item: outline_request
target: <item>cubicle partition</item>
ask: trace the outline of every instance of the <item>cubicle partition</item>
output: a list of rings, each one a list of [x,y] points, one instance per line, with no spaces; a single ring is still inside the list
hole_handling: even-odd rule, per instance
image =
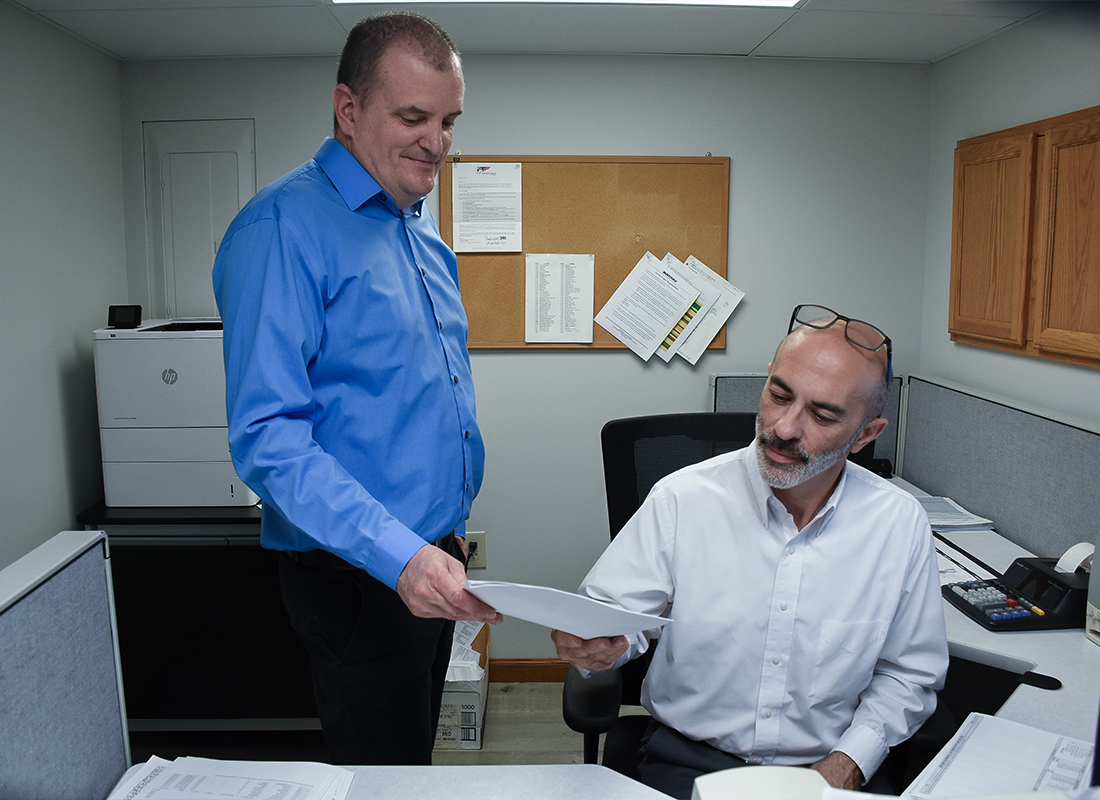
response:
[[[129,765],[130,757],[115,628],[107,540],[102,532],[64,531],[0,572],[0,798],[7,800],[98,800],[107,796]]]
[[[1041,557],[1058,557],[1076,542],[1095,542],[1100,523],[1100,434],[981,397],[978,393],[911,375],[907,384],[903,462],[899,474],[907,481],[932,494],[948,496],[973,513],[990,519],[1001,535]]]

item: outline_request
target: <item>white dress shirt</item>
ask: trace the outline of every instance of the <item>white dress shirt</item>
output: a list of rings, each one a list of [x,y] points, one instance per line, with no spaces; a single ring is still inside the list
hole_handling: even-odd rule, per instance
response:
[[[686,468],[659,481],[636,514],[620,532],[581,584],[582,593],[634,610],[672,617],[673,622],[662,629],[642,691],[642,703],[656,719],[688,736],[757,764],[799,765],[813,763],[837,749],[849,755],[869,779],[892,746],[908,738],[935,708],[935,691],[943,686],[948,656],[937,563],[926,513],[912,496],[850,462],[824,507],[802,531],[760,476],[754,445]],[[639,633],[619,663],[648,649],[647,638]]]

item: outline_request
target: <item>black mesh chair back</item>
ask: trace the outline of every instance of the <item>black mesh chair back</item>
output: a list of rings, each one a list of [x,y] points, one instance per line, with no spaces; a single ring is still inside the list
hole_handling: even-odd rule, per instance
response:
[[[602,428],[601,439],[610,531],[612,540],[638,508],[656,481],[681,468],[748,445],[755,438],[755,413],[699,412],[638,417],[610,421]]]

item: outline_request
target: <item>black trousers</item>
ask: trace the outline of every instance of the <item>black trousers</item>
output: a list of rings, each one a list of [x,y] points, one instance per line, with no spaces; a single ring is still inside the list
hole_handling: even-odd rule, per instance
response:
[[[640,781],[679,800],[690,800],[696,777],[716,771],[746,766],[746,762],[738,757],[717,749],[706,743],[689,739],[671,728],[653,719],[641,741],[638,773]],[[887,794],[895,794],[889,784],[877,774],[864,785],[864,790]]]
[[[415,618],[393,589],[330,554],[316,551],[309,553],[284,553],[279,563],[282,594],[292,625],[310,656],[315,697],[326,743],[334,765],[429,765],[431,760],[454,627],[450,620]],[[461,561],[463,557],[452,535],[444,549]]]

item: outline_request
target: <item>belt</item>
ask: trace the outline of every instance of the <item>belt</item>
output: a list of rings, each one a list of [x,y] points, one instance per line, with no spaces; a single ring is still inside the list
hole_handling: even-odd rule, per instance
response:
[[[306,568],[332,571],[355,570],[359,568],[327,550],[315,549],[306,551],[283,551],[284,555],[296,563]],[[449,550],[456,537],[453,531],[431,544],[445,551]]]

